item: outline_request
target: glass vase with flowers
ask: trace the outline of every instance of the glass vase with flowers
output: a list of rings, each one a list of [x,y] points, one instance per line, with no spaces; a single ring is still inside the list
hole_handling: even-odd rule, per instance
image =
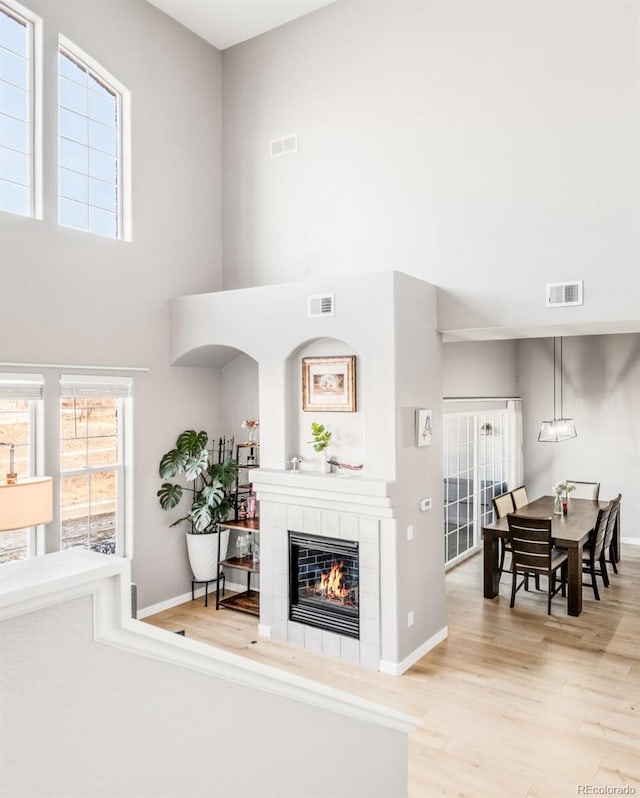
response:
[[[554,504],[554,514],[559,515],[568,513],[568,496],[575,488],[574,484],[563,481],[555,484],[554,487],[555,496],[556,496]],[[564,493],[564,500],[562,497]]]

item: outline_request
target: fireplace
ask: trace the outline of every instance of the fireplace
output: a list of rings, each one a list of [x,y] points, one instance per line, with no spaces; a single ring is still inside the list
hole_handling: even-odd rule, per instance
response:
[[[359,639],[359,555],[357,542],[289,532],[290,611],[289,620]]]

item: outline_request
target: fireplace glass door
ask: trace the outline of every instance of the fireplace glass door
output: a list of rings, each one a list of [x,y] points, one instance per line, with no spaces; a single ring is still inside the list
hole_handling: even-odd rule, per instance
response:
[[[289,532],[290,592],[290,620],[352,637],[359,638],[359,563],[357,542],[299,534]]]

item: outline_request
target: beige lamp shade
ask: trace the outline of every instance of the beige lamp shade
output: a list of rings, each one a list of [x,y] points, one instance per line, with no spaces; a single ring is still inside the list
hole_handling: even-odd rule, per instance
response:
[[[22,478],[14,484],[0,483],[0,531],[15,530],[51,522],[53,514],[53,483],[51,477]]]

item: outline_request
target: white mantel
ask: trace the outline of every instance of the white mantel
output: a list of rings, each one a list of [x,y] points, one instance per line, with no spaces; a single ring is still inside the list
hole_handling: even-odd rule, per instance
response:
[[[345,511],[385,518],[393,518],[393,482],[366,478],[344,472],[324,474],[288,470],[266,469],[260,468],[252,472],[252,481],[259,494],[259,500],[291,504],[300,504],[326,510]]]

